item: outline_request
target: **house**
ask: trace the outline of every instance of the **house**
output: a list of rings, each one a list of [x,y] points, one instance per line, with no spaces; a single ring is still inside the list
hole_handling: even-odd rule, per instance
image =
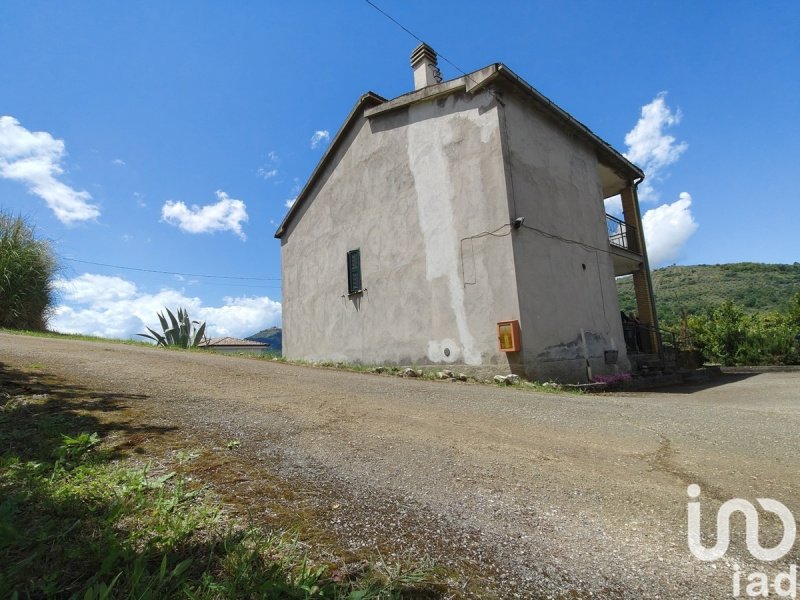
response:
[[[197,348],[223,353],[236,353],[263,354],[269,348],[269,344],[252,340],[243,339],[232,337],[218,337],[214,338],[206,338],[198,344]]]
[[[412,54],[414,90],[390,101],[370,91],[359,99],[274,235],[281,240],[284,354],[289,359],[328,360],[373,364],[436,365],[489,373],[512,372],[538,380],[579,381],[629,368],[614,276],[633,274],[640,322],[651,351],[660,345],[636,188],[645,174],[587,128],[499,62],[454,80],[441,82],[434,51],[423,43]],[[604,199],[620,194],[625,218],[617,220],[605,215]]]

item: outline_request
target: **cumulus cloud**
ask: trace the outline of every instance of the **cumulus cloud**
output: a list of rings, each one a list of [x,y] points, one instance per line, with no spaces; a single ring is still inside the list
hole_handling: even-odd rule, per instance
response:
[[[57,179],[65,172],[61,164],[66,153],[64,141],[56,139],[47,132],[31,132],[21,125],[18,120],[10,116],[0,116],[0,177],[20,182],[26,186],[29,192],[43,199],[59,221],[66,224],[95,219],[101,214],[99,208],[91,203],[92,197],[87,191],[77,191]]]
[[[624,137],[629,150],[624,154],[628,159],[642,167],[647,177],[638,189],[639,199],[645,201],[659,199],[654,184],[662,179],[667,168],[678,160],[689,146],[684,142],[677,142],[674,136],[665,134],[665,129],[678,124],[681,118],[680,111],[672,111],[665,102],[666,92],[662,92],[651,102],[642,107],[640,118],[632,130]],[[644,213],[642,221],[650,265],[654,268],[674,262],[679,258],[683,247],[698,227],[691,210],[692,198],[688,192],[681,192],[676,202],[663,204]],[[606,213],[622,216],[621,196],[617,195],[604,200]]]
[[[604,200],[605,208],[605,212],[612,215],[618,216],[622,214],[622,204],[620,195],[615,195]]]
[[[127,163],[123,160],[118,158],[112,161],[112,165],[113,164],[117,166],[125,166],[126,164]]]
[[[310,142],[310,146],[312,149],[316,149],[323,145],[328,143],[330,136],[329,131],[325,130],[316,130],[312,136]]]
[[[663,175],[664,169],[678,160],[688,147],[686,142],[677,142],[674,136],[666,134],[665,130],[678,124],[682,117],[680,110],[672,111],[665,102],[666,92],[660,92],[653,101],[642,107],[640,117],[634,128],[625,135],[625,142],[629,150],[624,153],[627,158],[642,168],[647,177],[638,190],[641,201],[658,200],[657,195],[653,186]]]
[[[683,192],[676,201],[670,204],[664,204],[658,207],[647,211],[642,217],[643,227],[650,263],[653,268],[675,262],[678,257],[683,246],[692,234],[697,230],[698,226],[691,212],[692,197],[689,193]]]
[[[230,231],[236,234],[244,241],[246,237],[242,229],[242,223],[249,221],[245,203],[241,200],[231,198],[223,191],[219,190],[215,193],[219,202],[203,206],[193,205],[189,207],[182,201],[168,200],[162,207],[162,220],[170,224],[175,225],[184,231],[191,233],[206,233],[218,231]]]
[[[257,174],[266,180],[276,177],[278,174],[278,170],[273,168],[271,170],[267,167],[260,167],[257,172]]]
[[[285,207],[288,209],[292,208],[294,204],[296,201],[296,196],[295,198],[291,198],[286,200],[285,203]]]
[[[189,296],[178,290],[165,288],[155,293],[147,293],[139,290],[133,282],[117,277],[86,273],[71,279],[58,279],[56,284],[61,300],[50,321],[50,327],[56,331],[125,339],[146,331],[146,325],[160,331],[157,314],[167,306],[174,311],[179,306],[187,308],[192,319],[207,322],[207,333],[209,337],[224,336],[245,337],[263,328],[280,324],[281,304],[266,296],[254,297],[225,297],[221,306],[204,306],[200,298]]]

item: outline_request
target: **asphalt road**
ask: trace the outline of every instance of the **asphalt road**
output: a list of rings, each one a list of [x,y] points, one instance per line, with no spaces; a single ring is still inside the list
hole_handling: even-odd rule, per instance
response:
[[[757,570],[772,576],[800,561],[799,544],[774,564],[755,561],[744,544],[744,518],[733,518],[730,551],[713,564],[694,559],[687,546],[687,485],[699,484],[705,545],[716,540],[715,517],[721,503],[732,498],[779,500],[800,518],[800,371],[731,374],[707,386],[676,388],[656,393],[575,396],[535,393],[486,385],[413,380],[195,353],[174,352],[112,344],[1,334],[0,366],[38,369],[61,378],[113,392],[145,395],[151,421],[187,429],[187,435],[202,428],[238,438],[256,470],[259,457],[279,457],[281,478],[315,480],[350,504],[342,518],[331,519],[330,528],[346,543],[367,545],[378,538],[427,548],[438,560],[461,555],[479,570],[485,567],[501,596],[512,590],[520,597],[731,598],[734,564],[741,569],[743,598],[748,574]],[[771,547],[782,535],[780,521],[762,511],[760,544]]]

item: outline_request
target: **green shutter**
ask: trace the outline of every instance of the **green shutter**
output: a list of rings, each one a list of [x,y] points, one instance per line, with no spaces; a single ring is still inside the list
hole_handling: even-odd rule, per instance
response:
[[[360,249],[352,250],[347,253],[348,281],[348,293],[353,294],[362,291],[360,256]]]

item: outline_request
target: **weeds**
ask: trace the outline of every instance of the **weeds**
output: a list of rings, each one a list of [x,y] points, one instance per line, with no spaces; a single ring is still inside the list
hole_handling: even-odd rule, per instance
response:
[[[105,447],[102,425],[78,408],[86,399],[73,392],[62,397],[56,392],[33,395],[17,394],[0,366],[0,380],[4,390],[0,396],[0,559],[0,597],[71,598],[89,600],[124,598],[151,599],[172,598],[209,599],[253,597],[264,598],[323,598],[352,600],[377,598],[438,597],[431,564],[389,564],[381,559],[352,575],[344,575],[334,565],[314,559],[297,535],[253,527],[248,528],[219,509],[209,488],[186,473],[186,464],[201,455],[195,451],[175,455],[183,473],[170,470],[157,472]]]

